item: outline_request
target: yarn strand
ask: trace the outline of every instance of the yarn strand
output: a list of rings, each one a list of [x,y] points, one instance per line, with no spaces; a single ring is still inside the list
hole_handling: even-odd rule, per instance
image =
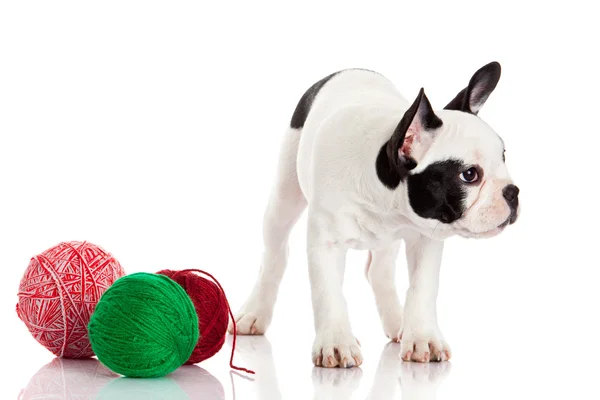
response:
[[[234,366],[233,361],[236,344],[237,331],[236,322],[224,290],[222,286],[214,276],[207,272],[199,269],[187,269],[180,272],[194,272],[202,274],[212,279],[212,280],[219,288],[223,294],[227,305],[229,315],[231,319],[233,326],[233,338],[232,349],[230,359],[230,367],[235,370],[242,371],[251,374],[255,374],[255,372],[251,370],[242,367]]]

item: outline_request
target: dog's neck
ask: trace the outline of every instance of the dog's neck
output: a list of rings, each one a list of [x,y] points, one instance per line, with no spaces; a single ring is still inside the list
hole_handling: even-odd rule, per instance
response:
[[[369,224],[375,226],[369,230],[379,230],[389,232],[391,236],[396,232],[410,230],[414,231],[435,239],[443,240],[456,234],[448,230],[447,226],[435,220],[426,220],[419,218],[413,210],[408,199],[406,178],[394,190],[390,189],[384,186],[381,182],[377,182],[377,187],[364,188],[363,193],[369,193],[370,197],[361,199],[359,205],[366,211],[368,216],[371,221]]]

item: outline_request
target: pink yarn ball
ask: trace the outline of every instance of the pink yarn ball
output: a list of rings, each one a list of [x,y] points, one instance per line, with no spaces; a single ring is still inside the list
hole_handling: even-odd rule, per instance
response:
[[[32,258],[21,281],[18,296],[17,313],[36,340],[58,357],[71,358],[86,358],[94,355],[88,337],[87,326],[97,303],[104,292],[119,278],[125,274],[118,261],[101,248],[91,243],[74,241],[61,243]]]

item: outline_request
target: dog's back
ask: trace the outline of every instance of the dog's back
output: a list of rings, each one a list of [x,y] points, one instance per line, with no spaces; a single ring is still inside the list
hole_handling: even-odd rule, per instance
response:
[[[375,173],[374,165],[370,165],[381,146],[385,142],[410,104],[397,90],[387,78],[375,72],[362,69],[347,69],[330,75],[313,85],[302,97],[295,110],[290,125],[291,129],[299,132],[299,146],[297,160],[297,170],[300,186],[309,203],[313,193],[314,179],[327,180],[330,175],[365,173]],[[319,170],[319,174],[313,174],[314,169]],[[322,170],[327,164],[327,172]]]

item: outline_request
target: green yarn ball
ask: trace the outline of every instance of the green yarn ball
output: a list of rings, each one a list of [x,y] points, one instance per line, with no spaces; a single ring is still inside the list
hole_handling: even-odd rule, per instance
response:
[[[137,273],[119,278],[102,296],[94,311],[88,326],[89,338],[94,352],[100,361],[111,370],[124,376],[144,378],[160,377],[169,374],[186,362],[194,349],[199,337],[198,320],[193,303],[182,287],[174,281],[164,275]]]

